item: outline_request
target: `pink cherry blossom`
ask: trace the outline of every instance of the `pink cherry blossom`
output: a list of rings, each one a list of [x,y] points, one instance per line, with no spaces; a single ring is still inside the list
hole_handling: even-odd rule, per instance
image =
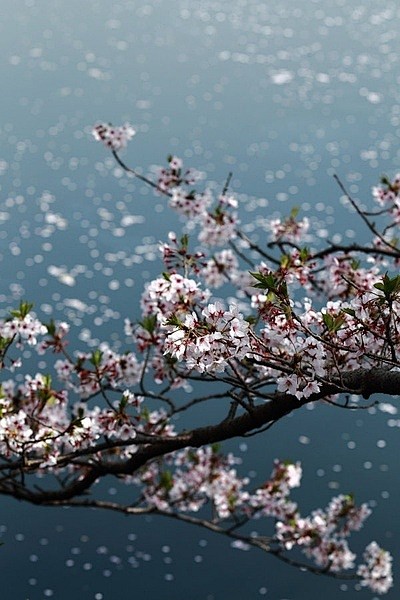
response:
[[[108,148],[115,151],[118,151],[125,148],[127,144],[133,137],[136,133],[135,129],[128,123],[123,124],[125,125],[115,127],[110,124],[102,123],[95,126],[92,131],[93,136],[96,141],[100,141]]]
[[[274,218],[261,221],[255,237],[253,223],[240,229],[237,198],[228,191],[230,178],[218,192],[215,184],[192,190],[200,177],[177,156],[169,156],[167,167],[157,172],[156,182],[141,176],[184,222],[182,236],[172,232],[159,247],[165,273],[145,284],[138,312],[132,310],[125,320],[126,348],[99,341],[94,349],[70,350],[68,343],[69,323],[42,323],[25,301],[0,322],[0,362],[6,373],[0,389],[0,450],[2,454],[3,492],[39,504],[84,504],[132,514],[154,513],[193,523],[230,537],[237,548],[256,546],[304,569],[339,577],[348,574],[375,593],[386,593],[393,584],[392,557],[374,541],[366,547],[361,565],[350,543],[352,533],[361,529],[372,510],[367,503],[356,504],[352,495],[338,494],[326,506],[303,512],[292,491],[301,486],[302,466],[297,462],[276,460],[270,477],[248,477],[240,460],[230,453],[223,453],[218,444],[227,439],[263,433],[289,413],[302,405],[321,402],[346,408],[368,407],[370,394],[398,394],[400,331],[400,256],[396,233],[400,219],[400,176],[384,180],[372,193],[380,207],[371,217],[348,195],[349,201],[372,235],[370,244],[336,245],[330,242],[320,249],[307,218],[299,220],[295,209],[287,219]],[[136,131],[127,123],[119,128],[99,123],[92,134],[111,150],[122,169],[140,176],[123,164],[116,153],[125,147]],[[93,485],[104,476],[114,476],[131,488],[129,505],[97,499],[101,494],[88,498]],[[46,476],[46,489],[38,489],[35,478]],[[192,424],[189,417],[194,406],[199,409]],[[272,233],[272,241],[264,240],[266,230]],[[218,420],[211,419],[218,409]]]

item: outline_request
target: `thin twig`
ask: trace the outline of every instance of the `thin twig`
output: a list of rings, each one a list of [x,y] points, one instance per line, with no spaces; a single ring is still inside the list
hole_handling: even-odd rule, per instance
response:
[[[225,196],[226,192],[227,193],[233,174],[232,172],[229,172],[225,183],[222,192],[222,196]]]
[[[133,169],[127,166],[121,159],[115,150],[112,150],[112,154],[117,162],[125,171],[134,175],[135,177],[149,185],[158,191],[162,194],[172,198],[172,193],[162,188],[157,184],[145,176],[139,173]]]
[[[379,238],[382,243],[390,249],[398,252],[398,249],[387,241],[370,221],[366,216],[364,212],[359,208],[357,204],[347,191],[339,177],[335,173],[333,176],[335,180],[338,184],[340,188],[347,198],[357,213],[362,219],[370,231]]]

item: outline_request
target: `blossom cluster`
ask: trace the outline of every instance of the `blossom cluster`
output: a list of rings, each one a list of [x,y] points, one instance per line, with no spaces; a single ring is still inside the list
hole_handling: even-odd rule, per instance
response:
[[[375,592],[382,594],[386,594],[393,585],[392,566],[392,557],[388,552],[379,547],[377,543],[373,541],[366,548],[363,557],[365,562],[358,567],[357,572],[361,579],[361,585],[370,589]]]
[[[201,271],[201,275],[207,285],[215,289],[220,287],[228,281],[237,282],[238,278],[238,273],[239,263],[237,257],[231,249],[225,249],[214,253],[212,257],[208,260]]]
[[[183,170],[183,162],[181,158],[172,155],[168,157],[168,168],[158,168],[157,171],[158,178],[157,183],[157,189],[163,191],[169,195],[175,189],[179,189],[182,185],[187,186],[192,185],[198,181],[201,177],[201,174],[193,169],[189,169]]]
[[[158,278],[150,282],[143,293],[141,299],[141,309],[144,316],[155,315],[159,322],[163,322],[172,315],[178,317],[192,311],[196,304],[207,301],[210,295],[209,290],[202,290],[199,282],[176,273],[166,274],[162,278]]]
[[[178,213],[183,215],[187,218],[196,219],[205,214],[213,201],[213,198],[209,189],[202,193],[188,192],[185,189],[178,187],[172,190],[169,202],[170,207]]]
[[[128,123],[121,126],[112,126],[111,124],[101,123],[93,127],[92,133],[96,141],[100,141],[108,148],[116,152],[126,147],[128,142],[131,140],[136,133],[135,129]]]
[[[31,346],[35,346],[37,343],[39,338],[43,336],[47,333],[47,327],[30,313],[22,317],[17,317],[0,321],[0,338],[12,340],[12,339],[17,338],[17,342],[22,343],[20,344],[26,343]]]
[[[160,465],[154,462],[144,469],[140,476],[141,483],[145,485],[144,496],[147,504],[154,506],[160,510],[167,511],[174,509],[185,512],[189,511],[196,512],[211,500],[219,518],[226,518],[240,505],[248,499],[249,494],[243,491],[243,487],[248,483],[248,479],[238,477],[237,473],[233,466],[237,460],[230,454],[224,456],[218,452],[215,447],[209,446],[199,449],[185,449],[175,454],[173,463],[160,469]]]
[[[309,219],[306,217],[300,220],[296,218],[298,210],[294,210],[290,216],[283,220],[279,218],[268,220],[268,228],[271,233],[271,237],[273,241],[282,241],[282,240],[295,243],[303,240],[310,227]]]
[[[119,452],[119,457],[128,456],[137,451],[137,447],[134,442],[137,432],[153,435],[175,436],[174,428],[163,409],[149,411],[143,404],[143,397],[125,390],[119,401],[102,408],[98,404],[91,408],[85,402],[77,402],[71,406],[68,391],[64,389],[58,390],[54,386],[50,376],[38,373],[33,377],[25,375],[23,383],[17,384],[11,379],[3,382],[1,387],[0,408],[0,453],[9,459],[15,456],[24,456],[26,460],[38,459],[39,469],[56,468],[59,460],[66,452],[80,448],[93,448],[96,442],[103,439],[131,442]],[[85,399],[86,389],[80,390],[80,398]],[[108,361],[116,359],[107,357]]]
[[[157,184],[159,190],[165,191],[169,198],[169,206],[183,216],[199,227],[198,239],[204,245],[208,247],[225,245],[237,236],[237,228],[240,222],[236,210],[238,204],[236,198],[223,192],[216,200],[210,189],[206,189],[202,192],[197,192],[190,187],[200,178],[198,173],[189,169],[184,172],[182,160],[176,156],[168,157],[168,169],[160,169]]]
[[[300,463],[283,462],[276,460],[271,477],[253,492],[249,498],[248,505],[246,509],[251,516],[256,518],[265,517],[273,517],[280,520],[278,522],[289,520],[296,512],[297,508],[297,504],[290,500],[289,495],[292,489],[300,486],[302,475],[302,468]]]
[[[321,570],[337,573],[353,568],[361,583],[375,592],[384,594],[392,585],[391,556],[374,542],[367,546],[362,564],[357,567],[355,553],[349,548],[349,535],[360,528],[371,511],[367,505],[356,506],[353,497],[340,494],[325,507],[303,516],[290,492],[301,484],[301,464],[277,461],[270,478],[252,489],[249,478],[239,476],[235,457],[222,454],[215,446],[189,447],[201,430],[216,431],[219,425],[177,432],[175,417],[197,404],[222,399],[218,408],[227,412],[221,426],[226,433],[231,422],[251,421],[251,414],[296,399],[304,403],[324,398],[324,385],[350,392],[343,382],[347,374],[362,368],[385,367],[388,371],[399,368],[400,326],[400,277],[392,272],[400,259],[396,250],[394,226],[400,222],[399,176],[374,190],[374,196],[393,223],[380,233],[373,225],[374,240],[365,254],[329,246],[324,254],[301,246],[309,237],[309,222],[293,211],[287,220],[274,219],[261,224],[259,244],[239,230],[238,202],[225,188],[218,194],[213,186],[202,191],[192,190],[197,176],[177,156],[170,156],[153,187],[186,222],[184,236],[171,235],[160,247],[166,272],[147,284],[140,301],[141,314],[125,321],[128,349],[122,353],[101,342],[93,352],[67,352],[68,323],[41,324],[26,303],[0,323],[0,357],[3,368],[20,371],[17,378],[3,380],[0,392],[0,451],[12,482],[26,466],[26,475],[54,473],[57,491],[61,496],[71,481],[80,483],[97,464],[100,472],[113,472],[131,486],[141,509],[169,513],[197,512],[211,507],[210,524],[235,528],[254,519],[272,518],[270,545],[280,553],[298,549]],[[135,132],[128,123],[119,128],[100,123],[93,130],[94,137],[115,153],[125,147]],[[39,364],[50,363],[57,382],[48,374],[27,375],[23,372],[26,345],[40,356]],[[208,380],[210,394],[191,393],[198,380]],[[149,457],[130,470],[139,448],[139,458]],[[187,232],[198,235],[192,251]],[[389,231],[393,242],[389,246],[385,236]],[[270,231],[272,243],[264,243]],[[216,293],[227,295],[225,303]]]
[[[68,415],[68,393],[64,390],[56,391],[52,385],[50,377],[39,373],[32,377],[26,374],[23,383],[17,384],[12,380],[7,380],[2,383],[2,396],[0,400],[0,453],[6,457],[11,457],[15,454],[20,455],[24,454],[45,457],[51,454],[59,454],[52,444],[54,440],[60,441],[60,437],[64,436],[64,443],[70,438],[66,433],[70,423]]]
[[[183,359],[189,369],[194,369],[200,372],[211,372],[215,373],[222,372],[228,367],[230,360],[239,360],[245,357],[250,348],[250,344],[248,332],[249,326],[235,305],[230,305],[227,311],[219,301],[214,304],[210,304],[203,309],[199,318],[195,312],[186,315],[183,321],[175,320],[166,322],[166,329],[165,352],[170,354],[179,361]]]
[[[218,200],[216,207],[213,211],[210,211],[203,214],[200,221],[200,232],[198,236],[199,241],[207,246],[224,246],[237,237],[237,228],[240,222],[236,211],[231,209],[237,208],[237,200],[231,196],[221,195]]]
[[[193,272],[196,276],[204,269],[205,265],[203,260],[204,256],[204,252],[198,251],[193,253],[189,252],[188,246],[189,240],[188,235],[183,235],[179,240],[175,232],[169,232],[168,237],[168,241],[160,244],[159,249],[163,261],[168,273],[178,273],[182,271],[188,275]]]
[[[382,177],[382,185],[378,186],[373,186],[372,191],[373,198],[382,206],[393,204],[397,200],[400,189],[400,173],[390,180],[386,177]]]
[[[298,513],[294,514],[290,520],[277,522],[276,527],[277,539],[283,544],[286,549],[291,549],[296,545],[300,546],[305,554],[316,562],[321,567],[328,567],[333,571],[339,571],[354,568],[355,554],[350,550],[346,539],[352,531],[358,531],[362,526],[366,518],[370,515],[371,511],[366,504],[356,507],[351,496],[340,495],[332,499],[325,510],[314,510],[309,517],[301,517]]]
[[[78,353],[76,362],[72,362],[69,357],[57,360],[54,366],[60,380],[64,382],[67,388],[74,391],[82,398],[86,398],[99,392],[104,385],[113,388],[123,385],[130,386],[136,384],[140,379],[143,367],[137,359],[136,354],[131,352],[120,354],[109,348],[108,344],[102,343],[95,355],[95,362],[93,355],[88,353]],[[93,362],[95,367],[93,370]]]
[[[394,178],[390,180],[386,177],[382,177],[382,186],[374,186],[372,189],[372,194],[377,203],[386,210],[395,224],[400,224],[400,174],[396,174]]]
[[[301,516],[295,502],[290,499],[291,490],[300,486],[302,473],[301,464],[276,461],[271,478],[253,491],[248,490],[249,479],[240,477],[234,467],[237,460],[230,454],[223,457],[215,447],[210,446],[199,449],[185,449],[175,454],[174,460],[162,465],[154,461],[144,468],[136,481],[144,486],[143,503],[162,512],[197,512],[208,504],[212,506],[214,512],[219,521],[249,518],[274,517],[276,521],[274,541],[287,550],[297,547],[309,558],[313,559],[320,567],[336,572],[353,569],[355,565],[356,554],[350,550],[347,539],[352,532],[360,529],[372,511],[366,504],[356,505],[352,496],[340,495],[332,499],[325,510],[317,509],[305,518]],[[363,585],[378,593],[386,593],[392,585],[391,556],[373,541],[365,550],[363,564],[359,565],[357,572]]]
[[[354,290],[365,291],[371,290],[380,277],[380,271],[377,265],[371,264],[368,269],[361,267],[354,257],[343,253],[329,256],[324,259],[325,268],[322,276],[318,278],[318,282],[323,290],[325,291],[328,298],[340,298],[345,299],[354,296]]]

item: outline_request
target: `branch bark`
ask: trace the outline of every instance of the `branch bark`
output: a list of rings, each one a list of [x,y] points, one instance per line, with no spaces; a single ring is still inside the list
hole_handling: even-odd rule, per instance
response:
[[[38,504],[54,504],[86,494],[96,480],[107,475],[131,475],[150,461],[175,451],[189,447],[198,447],[242,436],[279,420],[290,413],[301,408],[306,404],[318,401],[341,392],[354,393],[366,398],[377,393],[393,396],[400,394],[400,372],[383,368],[372,368],[370,369],[359,369],[342,375],[340,379],[335,379],[323,385],[320,392],[300,401],[293,395],[276,392],[272,400],[254,407],[251,412],[247,411],[234,418],[224,420],[217,424],[209,425],[182,432],[176,437],[165,438],[161,441],[159,437],[153,444],[149,436],[149,445],[142,446],[134,456],[121,462],[101,460],[98,453],[105,449],[103,443],[93,447],[91,460],[90,455],[76,479],[61,489],[38,491],[26,488],[9,480],[0,487],[0,493]],[[61,456],[60,463],[64,462]]]

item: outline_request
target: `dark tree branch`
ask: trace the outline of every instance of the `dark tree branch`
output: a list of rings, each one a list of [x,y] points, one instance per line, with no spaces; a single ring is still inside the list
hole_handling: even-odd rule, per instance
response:
[[[271,401],[253,407],[251,412],[247,411],[231,419],[226,419],[217,424],[197,428],[190,431],[184,431],[174,437],[163,438],[159,436],[153,440],[151,435],[132,457],[122,461],[101,460],[101,450],[109,451],[113,447],[124,446],[120,441],[106,445],[100,444],[92,448],[88,455],[89,460],[83,464],[84,474],[80,469],[79,476],[68,485],[57,490],[32,491],[13,482],[5,482],[0,487],[0,493],[11,495],[17,498],[38,504],[53,504],[57,502],[70,500],[87,492],[95,481],[101,477],[108,475],[120,476],[133,474],[150,461],[186,447],[199,447],[238,437],[246,436],[252,431],[265,428],[307,404],[315,402],[341,392],[354,393],[366,398],[376,393],[392,395],[400,395],[400,371],[393,371],[383,368],[358,369],[358,370],[342,374],[341,378],[323,384],[319,392],[301,400],[292,395],[276,392]],[[68,457],[60,457],[60,465],[68,463]],[[93,462],[89,459],[93,455]],[[24,467],[20,464],[19,469]]]

